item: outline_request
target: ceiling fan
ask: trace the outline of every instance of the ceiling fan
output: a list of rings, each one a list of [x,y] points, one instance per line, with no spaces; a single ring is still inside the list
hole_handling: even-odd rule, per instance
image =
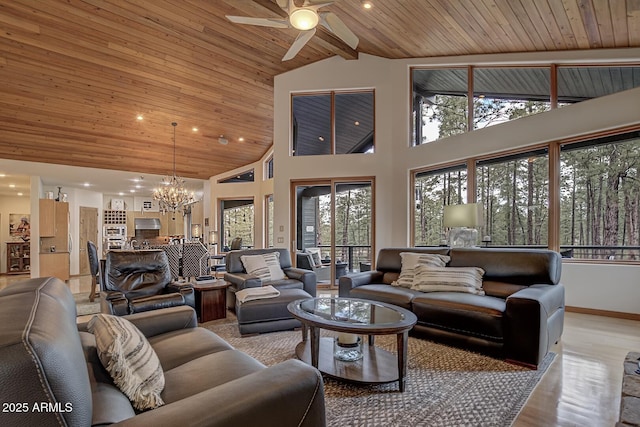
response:
[[[302,6],[296,6],[293,0],[277,0],[277,5],[288,14],[288,18],[260,18],[225,15],[233,23],[279,28],[294,28],[301,31],[282,59],[283,62],[294,58],[297,54],[315,34],[317,25],[320,24],[355,50],[360,40],[344,23],[338,16],[331,12],[318,12],[319,9],[334,3],[334,1],[316,0],[305,0]]]

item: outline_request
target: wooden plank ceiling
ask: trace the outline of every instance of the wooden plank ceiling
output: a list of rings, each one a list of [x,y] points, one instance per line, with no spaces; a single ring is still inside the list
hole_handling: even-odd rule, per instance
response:
[[[273,142],[273,76],[337,54],[350,59],[357,54],[322,29],[292,61],[280,61],[297,34],[295,30],[247,26],[229,23],[225,14],[261,17],[281,17],[283,12],[269,0],[0,0],[0,157],[11,159],[159,174],[171,172],[173,145],[171,121],[177,121],[177,174],[201,180],[260,159]],[[323,9],[335,12],[361,40],[356,51],[388,58],[399,58],[510,52],[640,47],[640,0],[373,0],[374,8],[365,11],[358,0],[339,0]],[[217,143],[220,134],[230,141],[227,146]]]

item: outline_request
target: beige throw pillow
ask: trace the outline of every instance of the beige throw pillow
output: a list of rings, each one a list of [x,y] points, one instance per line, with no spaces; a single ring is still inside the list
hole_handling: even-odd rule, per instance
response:
[[[280,280],[287,278],[280,266],[279,255],[280,257],[279,251],[270,253],[255,255],[243,255],[240,257],[246,271],[249,275],[259,277],[262,282]]]
[[[307,247],[306,252],[312,255],[312,260],[314,264],[315,267],[321,267],[322,265],[321,256],[321,252],[320,248],[314,247],[316,248],[308,248]]]
[[[437,254],[430,254],[407,252],[400,253],[402,262],[400,275],[397,280],[391,283],[394,286],[407,288],[411,288],[414,278],[415,272],[415,268],[420,265],[426,265],[436,267],[445,267],[450,260],[449,256]]]
[[[130,322],[124,318],[105,314],[98,314],[93,317],[87,325],[88,331],[94,334],[99,358],[101,362],[122,392],[131,400],[134,407],[139,410],[143,410],[155,408],[164,404],[160,394],[164,388],[165,382],[164,374],[157,355],[144,335]]]
[[[413,282],[411,289],[423,292],[435,292],[439,291],[456,292],[463,292],[481,295],[485,294],[482,288],[482,278],[484,274],[484,269],[477,267],[434,267],[423,265],[416,267]]]

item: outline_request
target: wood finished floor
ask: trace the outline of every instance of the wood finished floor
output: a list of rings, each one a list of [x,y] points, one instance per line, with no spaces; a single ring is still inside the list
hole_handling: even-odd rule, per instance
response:
[[[547,427],[556,426],[614,426],[619,417],[620,396],[622,376],[622,365],[625,355],[630,351],[640,351],[640,322],[636,321],[573,313],[566,313],[564,331],[561,342],[553,347],[552,351],[557,353],[556,359],[532,394],[513,425],[515,427],[543,426]],[[88,276],[70,278],[68,283],[73,293],[88,293],[90,281]],[[28,278],[28,276],[0,276],[0,289],[17,280]],[[325,288],[322,293],[330,293]]]

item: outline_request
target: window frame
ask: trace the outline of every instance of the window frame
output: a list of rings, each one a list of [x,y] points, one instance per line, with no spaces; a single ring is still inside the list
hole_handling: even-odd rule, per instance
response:
[[[376,88],[360,88],[358,89],[343,89],[312,91],[292,92],[290,95],[290,120],[289,133],[290,137],[289,152],[289,156],[294,157],[306,157],[316,155],[330,155],[367,154],[366,152],[362,153],[336,153],[336,103],[335,99],[337,95],[359,94],[366,93],[372,95],[372,117],[373,133],[372,152],[375,152],[376,140]],[[295,125],[294,104],[294,98],[297,96],[318,96],[321,95],[330,95],[330,133],[329,154],[324,154],[296,155],[294,123]]]
[[[609,130],[590,133],[574,137],[561,139],[511,150],[506,150],[486,155],[469,157],[460,160],[432,165],[425,167],[409,169],[409,219],[410,245],[415,247],[415,235],[416,231],[415,216],[413,212],[415,205],[415,182],[417,174],[432,171],[445,170],[466,163],[467,167],[467,203],[473,203],[477,201],[476,192],[476,162],[488,161],[544,149],[548,149],[548,179],[549,207],[547,248],[560,253],[560,176],[561,162],[560,155],[561,147],[571,144],[579,144],[591,140],[619,136],[627,133],[640,132],[640,125],[636,124]],[[622,260],[563,258],[563,262],[574,263],[601,264],[640,265],[640,260]]]
[[[593,63],[537,63],[507,64],[503,65],[497,64],[473,64],[442,66],[444,65],[432,66],[418,65],[409,67],[409,105],[410,119],[408,124],[409,130],[408,134],[409,136],[408,146],[415,147],[433,142],[433,141],[417,144],[414,135],[414,127],[413,116],[415,112],[413,95],[414,75],[414,70],[428,70],[467,69],[467,81],[468,85],[466,97],[468,102],[467,109],[467,117],[466,132],[471,132],[475,130],[474,127],[474,73],[475,69],[504,68],[549,68],[549,96],[550,110],[561,108],[558,104],[558,96],[559,74],[563,68],[607,68],[640,67],[640,62],[633,61],[631,62],[619,62],[605,63],[601,62]]]

